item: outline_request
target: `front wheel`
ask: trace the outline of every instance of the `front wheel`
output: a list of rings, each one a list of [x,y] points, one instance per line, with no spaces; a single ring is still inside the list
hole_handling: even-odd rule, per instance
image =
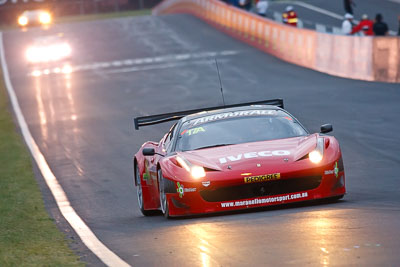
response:
[[[138,204],[141,212],[142,212],[143,215],[148,216],[153,214],[153,211],[144,209],[143,194],[139,167],[136,164],[135,170],[136,188]]]
[[[162,212],[165,218],[170,218],[169,211],[169,207],[165,191],[165,180],[162,174],[162,172],[160,168],[158,171],[158,181],[159,189],[160,207]]]

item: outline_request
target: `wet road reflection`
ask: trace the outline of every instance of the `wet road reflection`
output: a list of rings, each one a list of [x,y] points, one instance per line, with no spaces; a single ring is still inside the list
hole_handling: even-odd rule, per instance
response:
[[[74,57],[70,64],[31,69],[19,58],[24,45],[36,33],[4,33],[5,47],[12,81],[33,136],[77,211],[106,246],[134,266],[333,266],[342,265],[367,266],[396,265],[399,261],[400,240],[398,223],[400,219],[398,191],[399,186],[398,139],[395,134],[399,127],[389,114],[399,114],[399,95],[396,85],[366,83],[327,76],[279,61],[225,36],[192,17],[175,15],[159,17],[150,16],[91,23],[64,24],[59,27],[74,44]],[[214,64],[176,65],[195,59],[207,60],[216,56],[230,59],[221,68],[230,103],[277,97],[283,97],[290,111],[305,121],[308,127],[317,127],[327,121],[335,122],[335,134],[342,144],[348,173],[349,193],[342,202],[333,204],[271,209],[223,215],[165,221],[161,216],[144,217],[140,214],[132,182],[132,156],[146,140],[159,140],[171,125],[160,125],[133,132],[132,121],[133,116],[212,106],[220,102]]]

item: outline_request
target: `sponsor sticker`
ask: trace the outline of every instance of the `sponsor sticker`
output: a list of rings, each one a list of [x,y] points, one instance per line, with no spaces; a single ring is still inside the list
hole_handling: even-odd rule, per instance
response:
[[[205,187],[208,187],[210,185],[210,181],[205,181],[203,183],[202,181],[202,185]]]
[[[245,207],[256,205],[271,203],[276,203],[298,199],[307,198],[308,196],[308,192],[304,192],[300,193],[297,193],[280,196],[272,197],[255,198],[255,199],[230,202],[221,202],[221,207],[223,208],[240,207],[247,206]]]
[[[186,191],[186,193],[191,192],[196,192],[196,188],[185,188],[182,183],[177,182],[177,193],[179,193],[179,197],[182,198],[184,195]]]
[[[325,170],[324,174],[326,175],[330,175],[335,174],[335,177],[338,178],[339,173],[338,162],[336,162],[334,166],[334,169],[332,170]]]
[[[336,178],[338,178],[339,170],[338,166],[338,162],[335,163],[334,171]]]
[[[184,188],[184,192],[196,192],[196,188]]]
[[[269,181],[276,180],[280,179],[280,173],[272,173],[274,174],[269,174],[256,176],[244,177],[244,182],[247,183],[253,183],[264,182]]]
[[[191,123],[194,126],[199,124],[213,121],[223,119],[238,117],[250,116],[269,115],[276,115],[278,111],[274,110],[245,110],[243,111],[229,112],[217,114],[209,116],[207,116],[192,120]]]
[[[204,128],[202,127],[196,127],[198,128],[187,129],[183,131],[182,130],[181,136],[185,135],[185,134],[189,136],[192,135],[194,135],[200,132],[205,132]]]
[[[183,185],[178,182],[177,183],[177,193],[179,193],[179,197],[182,198],[184,194],[184,189]]]
[[[220,163],[223,164],[228,162],[229,161],[233,162],[235,161],[239,161],[245,159],[263,157],[282,156],[286,156],[291,154],[290,151],[284,150],[277,150],[273,151],[268,151],[250,152],[241,154],[230,156],[219,158]]]

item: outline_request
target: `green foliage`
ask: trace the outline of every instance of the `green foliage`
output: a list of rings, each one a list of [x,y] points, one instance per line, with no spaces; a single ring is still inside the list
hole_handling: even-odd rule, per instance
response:
[[[33,173],[30,155],[14,125],[10,111],[10,106],[3,81],[0,77],[0,266],[65,266],[80,266],[84,265],[68,246],[68,242],[63,234],[57,228],[54,222],[46,212],[41,194]]]

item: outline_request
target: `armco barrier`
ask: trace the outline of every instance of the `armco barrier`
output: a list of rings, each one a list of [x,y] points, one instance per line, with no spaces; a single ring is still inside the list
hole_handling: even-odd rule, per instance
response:
[[[286,61],[315,70],[342,77],[356,79],[372,81],[400,82],[400,38],[394,37],[381,37],[377,38],[345,36],[321,33],[310,30],[296,28],[278,23],[226,4],[217,0],[165,0],[153,9],[153,15],[173,13],[188,13],[198,17],[218,28],[262,50]]]

